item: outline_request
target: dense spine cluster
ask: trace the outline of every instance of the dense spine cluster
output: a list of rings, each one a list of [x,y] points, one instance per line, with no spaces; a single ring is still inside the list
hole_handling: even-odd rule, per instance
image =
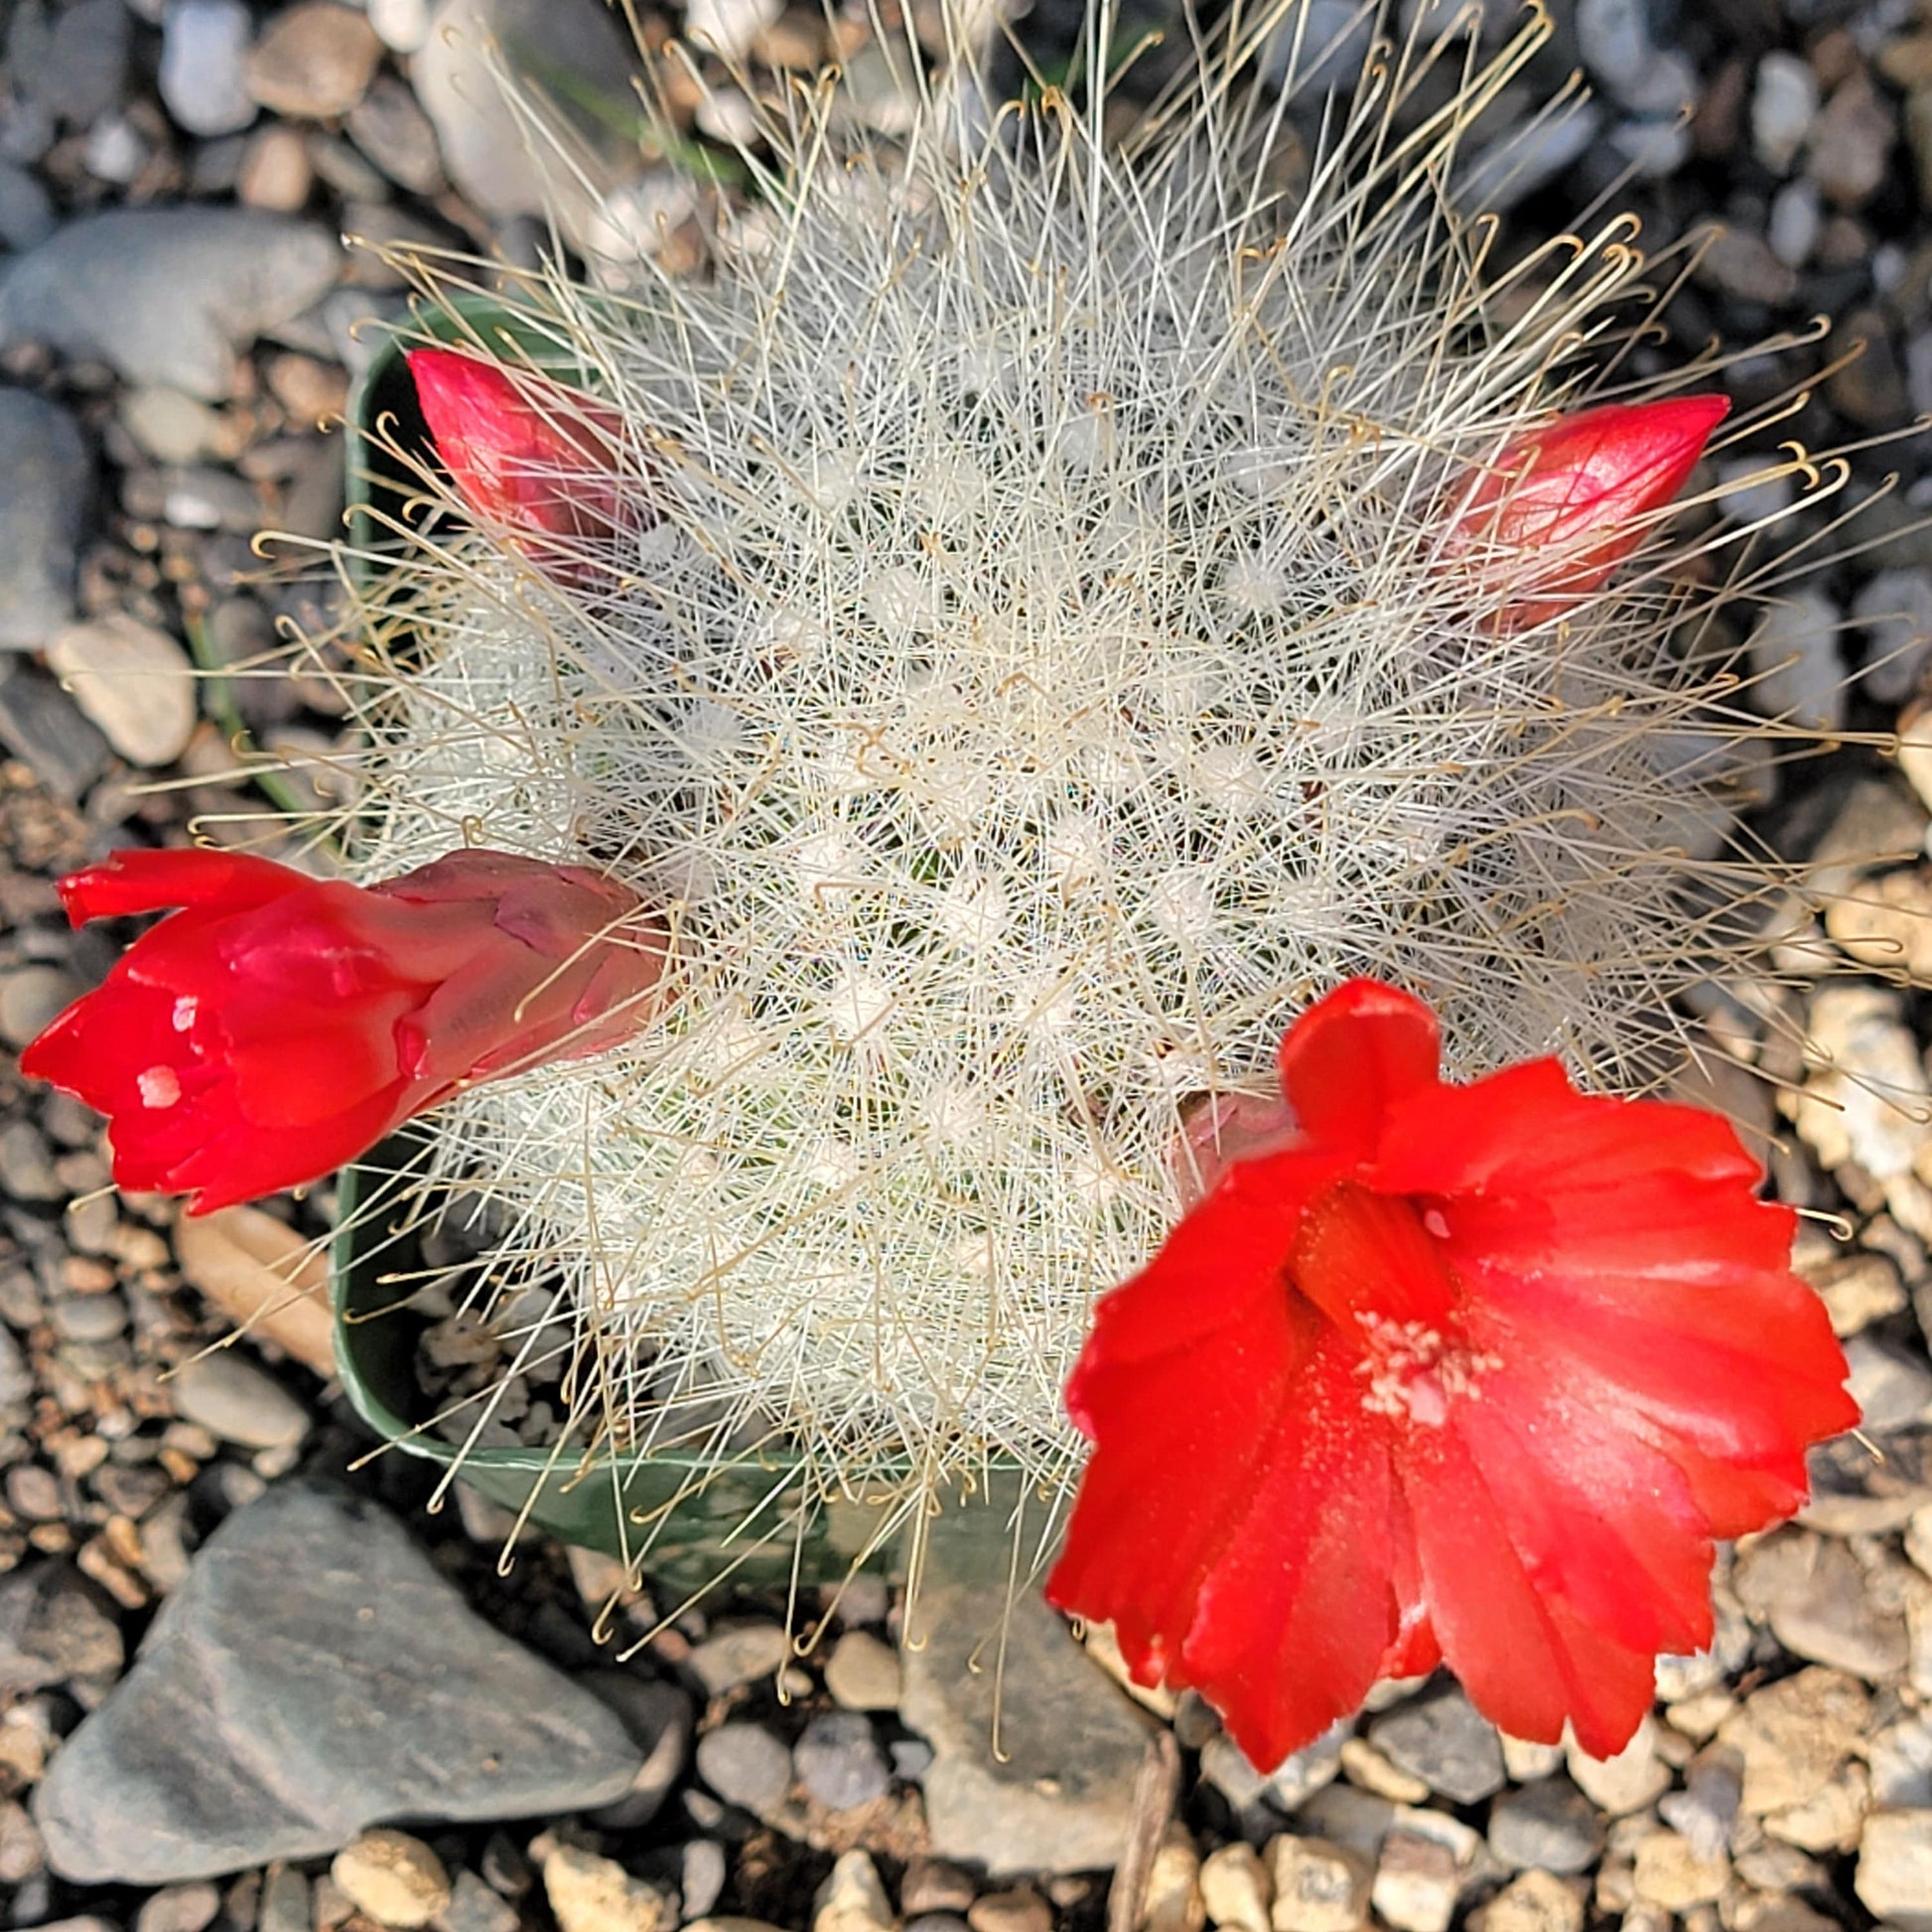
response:
[[[437,1115],[439,1169],[495,1201],[511,1273],[564,1279],[575,1320],[528,1325],[521,1348],[570,1353],[571,1457],[682,1441],[717,1456],[795,1447],[815,1495],[884,1487],[905,1497],[1001,1456],[1061,1495],[1080,1454],[1059,1400],[1095,1297],[1145,1264],[1187,1190],[1184,1125],[1208,1099],[1269,1090],[1274,1042],[1313,996],[1355,974],[1410,987],[1442,1014],[1449,1066],[1463,1076],[1552,1049],[1598,1089],[1641,1088],[1669,1065],[1669,1000],[1746,943],[1758,875],[1725,857],[1728,784],[1754,729],[1724,708],[1726,678],[1670,549],[1650,544],[1606,587],[1521,621],[1508,578],[1450,526],[1455,491],[1556,407],[1646,394],[1621,341],[1642,269],[1620,224],[1494,280],[1451,199],[1462,133],[1526,56],[1527,38],[1471,75],[1458,38],[1383,47],[1353,91],[1313,118],[1238,84],[1247,48],[1204,57],[1190,89],[1131,155],[1059,99],[990,114],[966,64],[891,150],[842,136],[836,89],[795,94],[761,198],[726,223],[707,271],[611,294],[544,279],[519,294],[517,340],[599,407],[551,492],[587,505],[536,546],[451,513],[432,518],[373,595],[361,703],[372,746],[356,826],[361,875],[389,876],[465,842],[604,868],[659,908],[673,935],[669,1017],[607,1056],[484,1088]],[[495,1440],[486,1401],[458,1420],[476,1443]],[[507,337],[483,326],[474,346],[516,362]]]

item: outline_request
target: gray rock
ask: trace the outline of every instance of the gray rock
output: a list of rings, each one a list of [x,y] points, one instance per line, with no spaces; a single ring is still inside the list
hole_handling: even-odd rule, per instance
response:
[[[15,86],[30,95],[40,110],[51,120],[83,128],[119,105],[125,81],[132,27],[130,15],[122,0],[77,0],[55,11],[29,0],[21,6],[8,33],[7,56]]]
[[[0,1128],[0,1192],[18,1201],[44,1202],[62,1199],[66,1192],[55,1170],[53,1155],[44,1135],[31,1120],[18,1119]]]
[[[984,1863],[992,1875],[1109,1868],[1117,1863],[1130,1826],[1134,1785],[1155,1724],[1092,1663],[1061,1620],[1035,1592],[959,1584],[931,1577],[919,1595],[912,1617],[913,1632],[925,1641],[904,1651],[901,1719],[929,1739],[936,1753],[923,1784],[932,1853],[940,1858]],[[1005,1618],[1002,1670],[978,1667],[986,1639],[1000,1639]],[[999,1751],[994,1749],[997,1694]]]
[[[1840,614],[1831,599],[1814,589],[1799,589],[1770,607],[1754,628],[1747,647],[1756,680],[1748,693],[1753,707],[1766,717],[1784,722],[1802,731],[1827,735],[1843,725],[1847,701],[1847,685],[1839,647]]]
[[[1538,1869],[1560,1874],[1587,1872],[1596,1862],[1604,1837],[1604,1823],[1592,1803],[1566,1777],[1550,1777],[1499,1798],[1489,1813],[1488,1846],[1498,1862],[1511,1870]]]
[[[1932,646],[1932,572],[1921,570],[1885,570],[1874,575],[1854,600],[1851,614],[1864,633],[1868,668],[1863,680],[1863,689],[1879,702],[1898,704],[1912,694]]]
[[[346,117],[347,132],[358,148],[395,183],[415,194],[432,197],[446,187],[436,131],[406,83],[387,75],[378,77]]]
[[[682,1849],[680,1864],[679,1893],[685,1921],[702,1918],[709,1913],[721,1895],[728,1876],[728,1860],[724,1846],[715,1839],[699,1838],[686,1843]]]
[[[600,1809],[594,1821],[601,1830],[636,1830],[649,1823],[680,1780],[690,1759],[694,1713],[691,1697],[677,1686],[620,1670],[593,1672],[583,1679],[584,1686],[616,1712],[643,1758],[628,1790],[612,1805]]]
[[[455,1875],[450,1900],[435,1920],[440,1932],[516,1932],[521,1922],[517,1909],[474,1872],[464,1868]]]
[[[69,802],[77,801],[107,768],[112,757],[105,739],[55,681],[38,668],[18,661],[0,667],[0,743],[25,761],[54,794]]]
[[[253,37],[253,18],[243,0],[170,0],[164,15],[158,85],[164,102],[175,121],[190,133],[206,138],[233,134],[251,125],[259,110],[246,85],[246,60]]]
[[[205,1932],[221,1907],[220,1892],[207,1880],[184,1884],[167,1886],[151,1894],[142,1904],[135,1918],[134,1932]]]
[[[1757,1541],[1735,1561],[1731,1584],[1740,1602],[1753,1617],[1768,1622],[1784,1648],[1806,1659],[1852,1673],[1873,1683],[1895,1682],[1904,1675],[1910,1651],[1901,1607],[1884,1605],[1867,1586],[1864,1570],[1846,1543],[1787,1527]]]
[[[1501,1744],[1495,1726],[1479,1715],[1459,1690],[1418,1701],[1376,1720],[1368,1733],[1371,1742],[1399,1768],[1422,1780],[1433,1791],[1460,1803],[1474,1804],[1502,1789],[1507,1779]]]
[[[793,1747],[792,1762],[796,1774],[811,1796],[830,1810],[849,1810],[883,1797],[891,1787],[892,1773],[870,1722],[862,1713],[841,1711],[822,1714],[812,1720]]]
[[[0,495],[0,648],[34,647],[72,618],[76,550],[88,493],[89,466],[86,448],[72,419],[56,404],[21,389],[0,389],[0,476],[8,481]]]
[[[235,349],[308,308],[335,282],[340,264],[339,245],[324,227],[243,207],[172,207],[115,209],[70,220],[40,246],[0,268],[0,345],[41,342],[70,356],[106,359],[129,381],[168,384],[208,400],[223,400],[231,390]]]
[[[1764,166],[1779,175],[1788,171],[1811,134],[1821,104],[1818,82],[1811,66],[1796,54],[1775,50],[1764,54],[1758,62],[1750,108],[1750,134],[1753,153]]]
[[[59,1013],[86,990],[71,974],[50,963],[31,964],[0,976],[0,1038],[17,1049],[34,1039]]]
[[[792,1758],[781,1741],[761,1725],[748,1723],[728,1723],[706,1733],[697,1744],[696,1765],[700,1777],[721,1797],[759,1818],[781,1805],[792,1780]]]
[[[0,247],[20,251],[36,245],[52,232],[57,223],[51,199],[35,174],[11,161],[0,161]]]
[[[265,1875],[260,1899],[257,1932],[309,1932],[313,1922],[311,1886],[306,1875],[284,1863],[271,1864]]]
[[[1495,136],[1474,157],[1452,185],[1453,206],[1463,213],[1506,212],[1579,160],[1596,140],[1604,125],[1604,114],[1597,104],[1585,100]]]
[[[197,1555],[187,1581],[164,1602],[132,1671],[58,1752],[34,1806],[53,1869],[77,1882],[161,1883],[334,1852],[370,1824],[390,1818],[467,1821],[570,1811],[620,1798],[636,1772],[639,1757],[614,1714],[559,1673],[480,1620],[386,1511],[331,1487],[291,1479],[229,1517]]]
[[[629,77],[636,69],[635,51],[601,0],[441,0],[411,69],[417,96],[435,127],[447,173],[464,197],[491,219],[556,209],[568,238],[580,243],[596,211],[598,196],[634,171],[634,147],[620,131],[630,119]],[[507,62],[524,96],[549,103],[548,114],[566,126],[574,160],[586,170],[585,181],[566,178],[565,168],[534,143],[525,117],[510,107],[492,68]],[[614,103],[621,112],[614,124],[607,109]]]

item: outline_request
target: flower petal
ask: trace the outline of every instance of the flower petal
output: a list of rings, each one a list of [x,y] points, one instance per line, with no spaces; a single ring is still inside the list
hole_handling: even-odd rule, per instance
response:
[[[1394,987],[1362,978],[1345,983],[1311,1007],[1285,1033],[1278,1055],[1283,1088],[1308,1140],[1332,1152],[1362,1155],[1373,1149],[1386,1111],[1403,1097],[1436,1082],[1441,1037],[1435,1017],[1422,1002]]]
[[[1359,1707],[1402,1626],[1393,1581],[1393,1479],[1387,1431],[1364,1414],[1354,1352],[1331,1330],[1306,1359],[1235,1529],[1203,1579],[1193,1621],[1180,1648],[1177,1681],[1193,1684],[1212,1702],[1252,1763],[1269,1769]]]
[[[248,854],[210,848],[119,851],[101,863],[65,876],[57,886],[70,920],[76,926],[103,917],[122,916],[177,907],[205,907],[227,913],[267,903],[313,882],[292,869]]]

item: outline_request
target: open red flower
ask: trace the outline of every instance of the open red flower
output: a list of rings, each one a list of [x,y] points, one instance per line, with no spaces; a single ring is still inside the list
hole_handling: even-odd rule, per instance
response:
[[[462,498],[484,523],[507,526],[534,560],[559,573],[580,573],[625,521],[618,453],[622,433],[618,414],[582,392],[528,371],[514,372],[478,356],[440,347],[408,350],[406,358],[435,446]]]
[[[594,1052],[624,1037],[655,1013],[668,948],[663,927],[630,892],[591,871],[483,850],[461,851],[369,889],[323,881],[261,858],[213,850],[124,851],[60,883],[73,922],[181,906],[131,946],[99,988],[68,1008],[21,1055],[22,1071],[68,1091],[109,1117],[116,1182],[129,1190],[189,1193],[196,1214],[318,1178],[363,1152],[396,1126],[466,1086],[536,1063]]]
[[[1375,1680],[1449,1663],[1479,1709],[1511,1734],[1554,1742],[1567,1722],[1586,1750],[1605,1756],[1624,1745],[1652,1702],[1654,1659],[1708,1644],[1713,1541],[1766,1527],[1805,1497],[1805,1449],[1855,1423],[1844,1360],[1819,1301],[1788,1268],[1793,1214],[1753,1197],[1760,1172],[1723,1119],[1680,1104],[1579,1095],[1556,1060],[1530,1061],[1461,1087],[1440,1080],[1438,1027],[1425,1006],[1389,986],[1356,980],[1312,1007],[1284,1036],[1279,1071],[1301,1129],[1296,1144],[1229,1166],[1140,1275],[1103,1299],[1065,1399],[1094,1447],[1047,1595],[1071,1613],[1111,1621],[1139,1682],[1197,1686],[1255,1764],[1270,1766],[1357,1708]]]
[[[1605,405],[1557,420],[1513,442],[1454,498],[1448,553],[1470,558],[1485,591],[1504,600],[1499,621],[1505,628],[1527,627],[1564,612],[1581,596],[1596,588],[1643,538],[1651,517],[1681,490],[1729,405],[1723,396],[1699,395],[1650,403]]]

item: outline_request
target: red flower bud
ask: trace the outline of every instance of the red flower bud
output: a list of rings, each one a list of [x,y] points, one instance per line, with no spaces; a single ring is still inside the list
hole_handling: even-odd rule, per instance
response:
[[[1396,988],[1356,980],[1315,1005],[1286,1034],[1279,1058],[1284,1105],[1271,1117],[1249,1102],[1231,1124],[1256,1152],[1229,1165],[1139,1275],[1104,1298],[1065,1396],[1070,1417],[1094,1445],[1047,1594],[1068,1612],[1108,1620],[1139,1683],[1197,1686],[1254,1763],[1267,1770],[1357,1707],[1378,1677],[1415,1675],[1447,1660],[1479,1710],[1512,1735],[1554,1742],[1567,1725],[1593,1756],[1619,1750],[1653,1702],[1655,1657],[1708,1645],[1713,1545],[1787,1517],[1806,1495],[1806,1449],[1857,1422],[1844,1359],[1820,1300],[1790,1269],[1793,1212],[1754,1197],[1760,1172],[1725,1120],[1685,1105],[1579,1094],[1555,1060],[1528,1061],[1462,1087],[1441,1080],[1434,1016]]]
[[[109,1116],[116,1182],[131,1190],[187,1193],[197,1214],[321,1177],[462,1087],[547,1061],[591,1053],[623,1039],[658,1011],[668,944],[664,929],[632,893],[591,871],[483,850],[461,851],[370,889],[320,880],[263,859],[213,850],[124,851],[60,882],[72,922],[181,906],[136,941],[97,990],[69,1007],[21,1055],[22,1072],[47,1080]]]
[[[510,370],[476,356],[440,348],[418,348],[406,356],[428,427],[459,493],[482,523],[505,526],[537,561],[553,571],[581,570],[590,557],[582,546],[608,542],[624,522],[618,452],[623,436],[619,416],[583,393],[533,373]]]
[[[1497,622],[1507,629],[1524,628],[1559,615],[1600,584],[1642,539],[1650,516],[1679,493],[1730,404],[1723,396],[1703,395],[1637,405],[1612,404],[1565,417],[1512,443],[1452,499],[1452,520],[1445,553],[1467,558],[1486,594],[1502,603]]]

